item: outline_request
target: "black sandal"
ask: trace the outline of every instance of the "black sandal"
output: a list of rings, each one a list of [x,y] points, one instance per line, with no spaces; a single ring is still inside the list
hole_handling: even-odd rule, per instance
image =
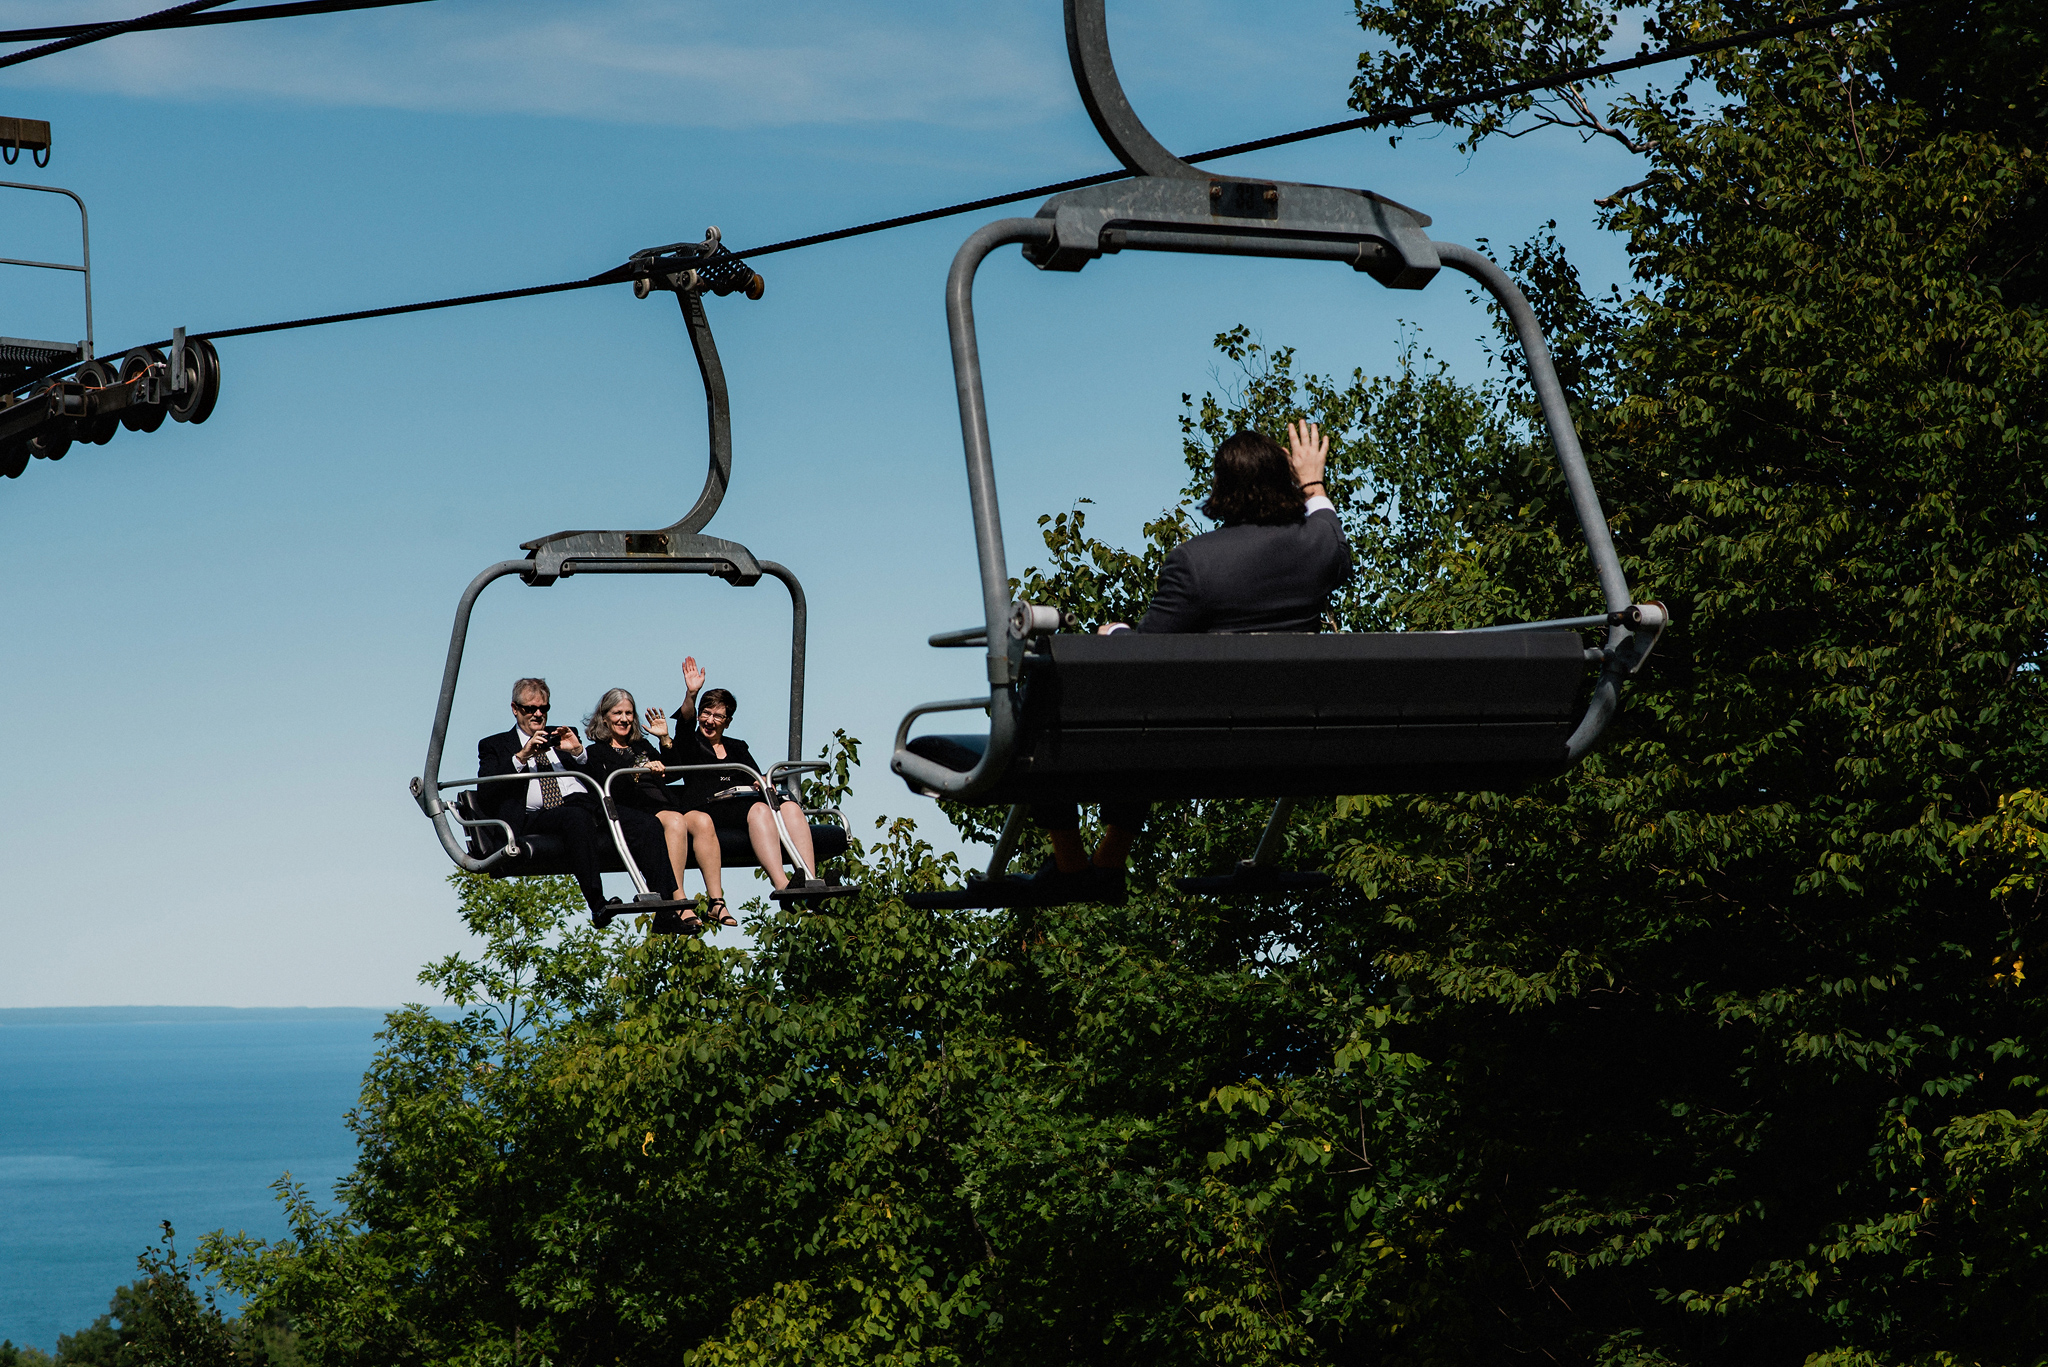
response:
[[[723,897],[712,897],[709,901],[706,909],[711,922],[722,927],[737,927],[739,922],[730,912]]]
[[[650,933],[657,935],[694,935],[703,932],[704,924],[693,911],[684,911],[673,908],[668,908],[655,913],[650,928]]]

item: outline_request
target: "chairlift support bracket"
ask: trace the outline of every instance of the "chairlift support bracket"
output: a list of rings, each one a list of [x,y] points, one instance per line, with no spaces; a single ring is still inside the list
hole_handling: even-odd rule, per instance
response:
[[[643,299],[658,291],[676,294],[706,394],[710,460],[704,484],[695,503],[674,525],[649,531],[565,531],[522,544],[533,564],[524,576],[529,584],[546,585],[576,572],[644,573],[651,572],[706,573],[745,588],[759,582],[763,566],[743,545],[700,533],[722,502],[731,479],[732,451],[729,397],[724,372],[701,298],[705,291],[724,296],[738,292],[757,301],[766,289],[760,275],[721,245],[719,229],[711,227],[702,243],[675,244],[634,253],[619,276],[632,282],[636,296]]]

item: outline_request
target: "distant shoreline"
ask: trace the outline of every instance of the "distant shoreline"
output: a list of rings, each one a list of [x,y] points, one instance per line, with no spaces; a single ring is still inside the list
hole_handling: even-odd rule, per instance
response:
[[[246,1021],[265,1016],[299,1019],[365,1017],[382,1017],[400,1006],[250,1007],[205,1006],[43,1006],[39,1007],[0,1007],[0,1027],[67,1024],[203,1023],[213,1021]]]

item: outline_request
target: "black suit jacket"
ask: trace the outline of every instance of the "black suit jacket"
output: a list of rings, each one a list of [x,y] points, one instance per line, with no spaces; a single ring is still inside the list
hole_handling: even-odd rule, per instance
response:
[[[1151,633],[1319,632],[1331,592],[1352,577],[1351,552],[1335,512],[1325,507],[1296,522],[1280,525],[1236,524],[1196,536],[1173,550],[1164,562],[1153,602],[1135,630]]]
[[[601,793],[607,779],[615,770],[632,767],[650,760],[666,761],[645,736],[635,738],[623,752],[614,748],[607,739],[586,744],[581,768],[590,775]],[[670,806],[666,785],[676,783],[678,779],[640,775],[620,778],[611,783],[611,791],[620,804],[649,812],[667,810]]]
[[[517,782],[483,784],[479,790],[478,806],[489,815],[505,821],[521,836],[525,831],[527,786]],[[528,737],[516,726],[505,732],[484,737],[478,744],[478,776],[485,777],[518,772],[514,757],[525,744]],[[567,804],[596,810],[596,800],[587,792],[573,794],[565,790],[564,797]],[[582,765],[565,754],[560,755],[568,773],[582,774]]]
[[[669,765],[708,765],[724,763],[744,764],[764,774],[766,770],[756,759],[744,741],[727,735],[722,742],[727,752],[722,759],[714,753],[699,731],[693,727],[679,738],[673,736],[663,743],[661,758]],[[682,791],[670,790],[677,806],[685,810],[704,808],[713,794],[749,781],[738,772],[697,772],[682,776]]]

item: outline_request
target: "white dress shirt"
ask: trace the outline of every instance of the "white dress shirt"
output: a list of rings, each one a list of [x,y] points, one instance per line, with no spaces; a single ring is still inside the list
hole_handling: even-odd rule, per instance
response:
[[[515,752],[513,761],[516,771],[538,773],[545,769],[566,775],[572,772],[553,747],[536,753],[531,759],[521,761]],[[525,807],[528,811],[540,810],[544,804],[541,782],[536,779],[528,784]],[[563,798],[586,790],[585,786],[578,778],[566,776],[558,779],[558,785]]]

